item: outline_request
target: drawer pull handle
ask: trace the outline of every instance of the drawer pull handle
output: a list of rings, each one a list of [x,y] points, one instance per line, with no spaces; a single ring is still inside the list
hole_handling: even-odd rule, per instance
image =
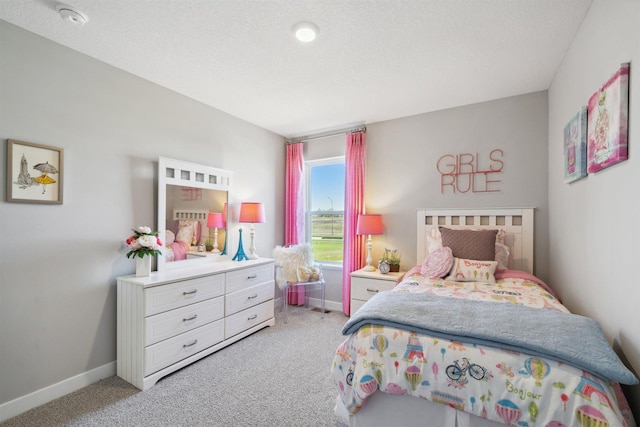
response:
[[[198,317],[197,314],[194,314],[192,317],[188,318],[183,318],[183,322],[186,322],[194,320]]]
[[[378,293],[379,291],[380,290],[367,288],[367,291],[373,293]]]
[[[192,342],[193,343],[188,344],[184,344],[183,347],[184,348],[192,347],[193,346],[197,344],[198,340],[197,339]]]
[[[258,294],[254,294],[250,296],[248,296],[248,299],[253,299],[258,297]]]
[[[253,314],[255,315],[249,317],[249,318],[246,319],[248,320],[254,320],[258,317],[257,314]]]
[[[249,279],[253,279],[257,278],[257,274],[254,274],[247,277],[248,281]]]
[[[183,292],[184,297],[185,296],[189,295],[193,295],[193,294],[197,293],[197,289],[195,289],[191,291],[187,291]]]

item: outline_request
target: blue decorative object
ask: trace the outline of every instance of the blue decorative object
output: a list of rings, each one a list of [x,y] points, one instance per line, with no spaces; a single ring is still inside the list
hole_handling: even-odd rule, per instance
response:
[[[223,249],[220,254],[222,256],[227,254],[227,237],[225,232],[225,238],[224,245]]]
[[[237,261],[247,260],[249,259],[247,255],[245,253],[243,248],[242,237],[242,229],[239,229],[239,243],[237,252],[232,259],[232,260]],[[226,238],[225,240],[225,248],[226,246]]]

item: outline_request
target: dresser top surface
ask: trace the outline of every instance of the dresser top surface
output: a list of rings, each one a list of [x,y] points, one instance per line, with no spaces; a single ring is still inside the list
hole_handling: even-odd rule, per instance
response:
[[[231,272],[247,268],[266,265],[275,263],[273,259],[265,258],[254,259],[256,260],[232,261],[223,261],[200,264],[183,268],[159,272],[152,272],[150,276],[146,277],[137,277],[133,275],[118,277],[117,280],[144,287],[155,286],[176,281],[194,278],[220,273]]]
[[[363,269],[351,272],[352,276],[372,279],[392,281],[396,281],[406,273],[404,271],[398,272],[390,272],[386,274],[382,274],[379,270],[370,271],[366,271]]]

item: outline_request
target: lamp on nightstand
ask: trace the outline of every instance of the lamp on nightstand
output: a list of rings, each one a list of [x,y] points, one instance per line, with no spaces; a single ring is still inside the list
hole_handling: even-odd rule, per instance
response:
[[[251,223],[250,231],[251,241],[250,239],[249,256],[248,254],[249,259],[256,259],[260,256],[256,254],[254,242],[254,223],[262,223],[266,222],[265,217],[264,205],[262,203],[250,202],[241,202],[239,222],[242,223]]]
[[[371,235],[379,235],[383,234],[383,227],[381,215],[377,214],[362,214],[358,215],[356,233],[358,235],[367,235],[367,256],[366,260],[367,264],[363,270],[366,271],[375,271],[375,268],[372,264],[372,254],[371,256],[372,244]]]
[[[220,253],[220,250],[218,248],[218,228],[224,228],[225,225],[223,215],[222,213],[208,213],[207,228],[214,228],[213,246],[212,253]]]

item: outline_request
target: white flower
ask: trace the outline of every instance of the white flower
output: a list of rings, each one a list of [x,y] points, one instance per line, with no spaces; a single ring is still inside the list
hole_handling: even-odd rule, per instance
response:
[[[151,228],[147,226],[140,226],[139,228],[138,226],[138,231],[142,234],[147,234],[151,233]]]
[[[152,247],[157,244],[157,239],[155,236],[149,235],[143,235],[138,238],[138,242],[144,247]]]

